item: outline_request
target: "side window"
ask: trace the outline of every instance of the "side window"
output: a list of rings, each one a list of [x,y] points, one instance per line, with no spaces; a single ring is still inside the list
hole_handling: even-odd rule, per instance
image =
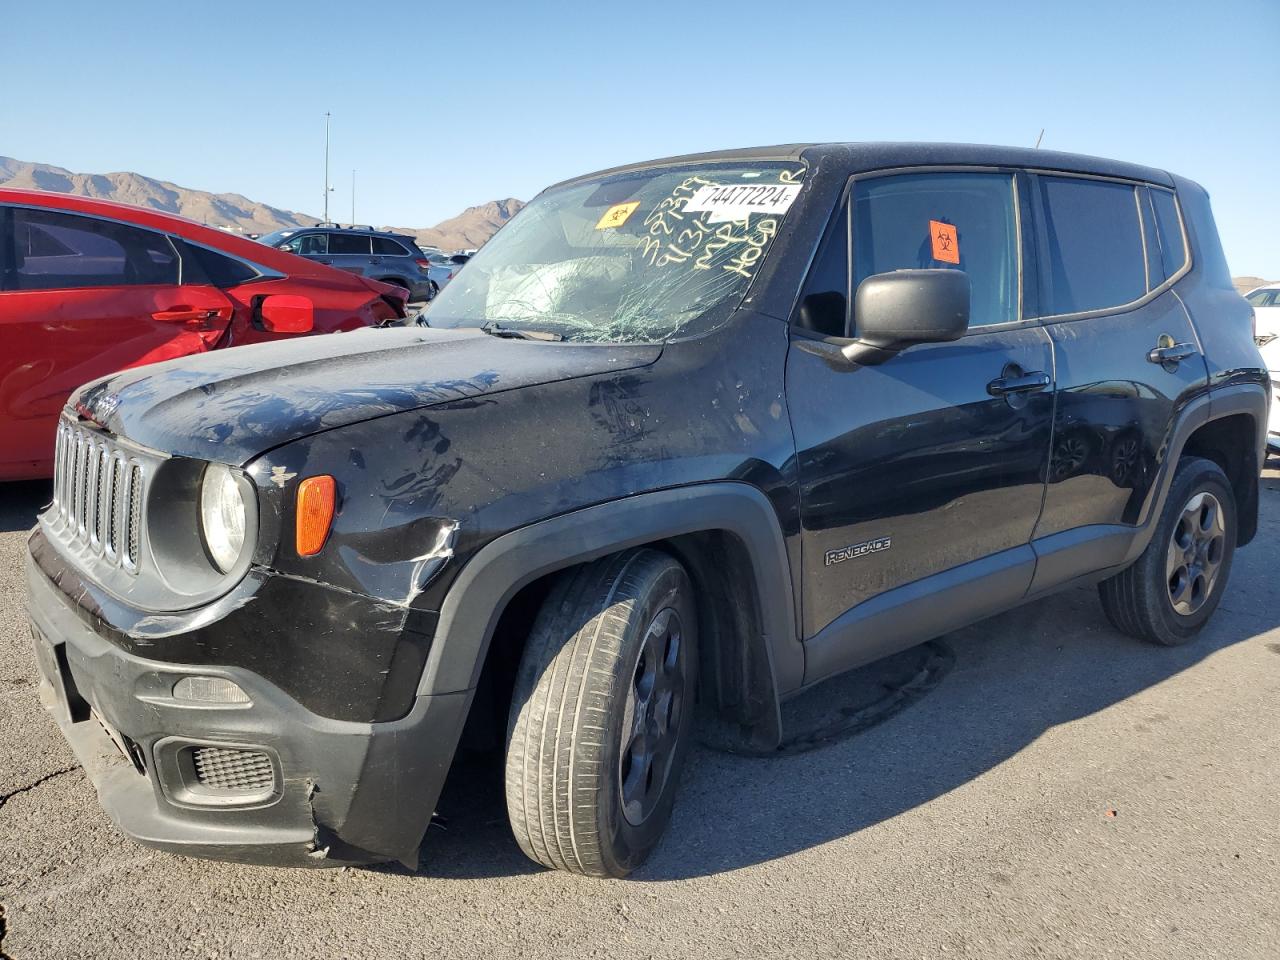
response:
[[[1009,174],[963,173],[925,173],[872,178],[855,182],[853,204],[854,289],[869,276],[900,269],[927,268],[958,269],[968,273],[971,285],[971,327],[1017,320],[1020,314],[1018,275],[1020,254],[1013,176]]]
[[[374,255],[391,256],[407,256],[408,252],[400,243],[390,238],[382,237],[372,237],[372,251]]]
[[[46,210],[13,208],[11,218],[9,287],[19,290],[37,290],[156,284],[177,284],[181,275],[178,254],[165,235],[111,221]]]
[[[1156,225],[1164,271],[1166,278],[1172,276],[1182,268],[1186,261],[1186,251],[1182,227],[1175,196],[1171,191],[1153,187],[1149,191],[1154,209]]]
[[[1117,307],[1143,297],[1147,289],[1147,271],[1137,197],[1134,186],[1106,181],[1042,176],[1039,180],[1044,219],[1043,286],[1041,297],[1044,314],[1049,316]]]
[[[1280,290],[1268,289],[1260,289],[1252,292],[1247,295],[1246,299],[1252,306],[1272,306],[1277,304],[1277,300],[1280,299]]]
[[[849,284],[848,277],[848,205],[842,205],[837,219],[813,263],[803,289],[795,321],[798,327],[831,337],[847,337]]]
[[[221,288],[232,287],[255,279],[260,275],[257,270],[243,262],[197,245],[188,243],[184,247],[185,255],[195,260],[197,265],[212,284]]]
[[[371,251],[370,237],[366,235],[338,234],[329,234],[328,251],[329,255],[369,255]]]
[[[293,253],[304,256],[325,255],[328,251],[327,234],[303,234],[290,238],[281,248]]]

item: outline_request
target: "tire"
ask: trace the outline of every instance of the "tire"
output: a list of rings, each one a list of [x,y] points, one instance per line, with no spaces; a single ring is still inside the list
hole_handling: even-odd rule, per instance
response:
[[[435,281],[429,281],[427,299],[429,301],[434,300],[441,290]]]
[[[1109,620],[1121,632],[1162,646],[1182,645],[1194,639],[1217,608],[1228,581],[1236,540],[1236,504],[1229,482],[1221,469],[1209,460],[1192,457],[1179,462],[1164,507],[1149,545],[1132,566],[1099,584],[1100,601]]]
[[[604,558],[562,574],[537,615],[517,675],[508,722],[505,790],[509,819],[519,846],[530,859],[547,867],[590,876],[623,877],[644,862],[659,841],[669,819],[690,737],[697,677],[697,633],[691,585],[684,568],[668,554],[641,547]],[[632,736],[634,722],[645,736]]]

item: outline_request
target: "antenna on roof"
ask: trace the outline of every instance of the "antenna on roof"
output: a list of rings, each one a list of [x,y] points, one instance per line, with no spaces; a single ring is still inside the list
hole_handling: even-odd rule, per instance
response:
[[[1039,149],[1045,130],[1042,128],[1036,140],[1034,147],[1035,149]]]

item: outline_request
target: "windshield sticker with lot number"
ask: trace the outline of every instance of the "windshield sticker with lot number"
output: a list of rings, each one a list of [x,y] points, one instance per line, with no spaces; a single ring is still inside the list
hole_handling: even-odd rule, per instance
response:
[[[935,220],[930,220],[929,225],[932,247],[932,256],[934,260],[955,264],[960,264],[960,254],[956,227],[951,224]]]
[[[612,206],[602,215],[594,228],[598,230],[622,227],[640,205],[640,201],[630,201]]]
[[[727,190],[748,189],[754,192],[762,187],[770,190],[771,205],[789,207],[800,187],[799,174],[783,170],[779,176],[780,183],[729,187],[698,176],[688,177],[654,208],[643,220],[645,231],[641,246],[641,256],[652,266],[682,265],[691,270],[722,270],[750,278],[768,243],[777,233],[780,216],[765,217],[750,223],[746,214],[734,217],[718,215],[730,210],[731,195],[724,194],[725,203],[706,199]],[[763,212],[764,205],[756,205],[751,212]],[[790,199],[778,193],[781,188],[789,191]]]
[[[707,223],[747,220],[751,214],[765,214],[780,215],[786,212],[795,200],[801,185],[792,183],[772,184],[742,184],[724,185],[714,184],[702,187],[691,197],[685,207],[687,212],[707,212]]]

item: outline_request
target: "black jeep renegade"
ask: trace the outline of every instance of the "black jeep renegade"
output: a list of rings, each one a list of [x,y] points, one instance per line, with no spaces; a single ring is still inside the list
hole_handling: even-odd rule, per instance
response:
[[[656,846],[670,813],[696,706],[760,750],[780,739],[780,702],[834,675],[1065,586],[1096,581],[1106,613],[1120,632],[1168,646],[1192,640],[1221,600],[1235,548],[1254,537],[1269,391],[1246,303],[1232,288],[1204,189],[1161,170],[1063,154],[976,146],[859,144],[774,147],[686,157],[614,169],[550,187],[504,228],[434,303],[421,326],[250,347],[128,371],[81,388],[61,419],[55,497],[30,539],[30,610],[46,703],[93,779],[108,814],[138,841],[174,851],[233,860],[333,864],[416,857],[463,730],[505,742],[507,809],[521,849],[543,865],[596,875],[625,875]]]

